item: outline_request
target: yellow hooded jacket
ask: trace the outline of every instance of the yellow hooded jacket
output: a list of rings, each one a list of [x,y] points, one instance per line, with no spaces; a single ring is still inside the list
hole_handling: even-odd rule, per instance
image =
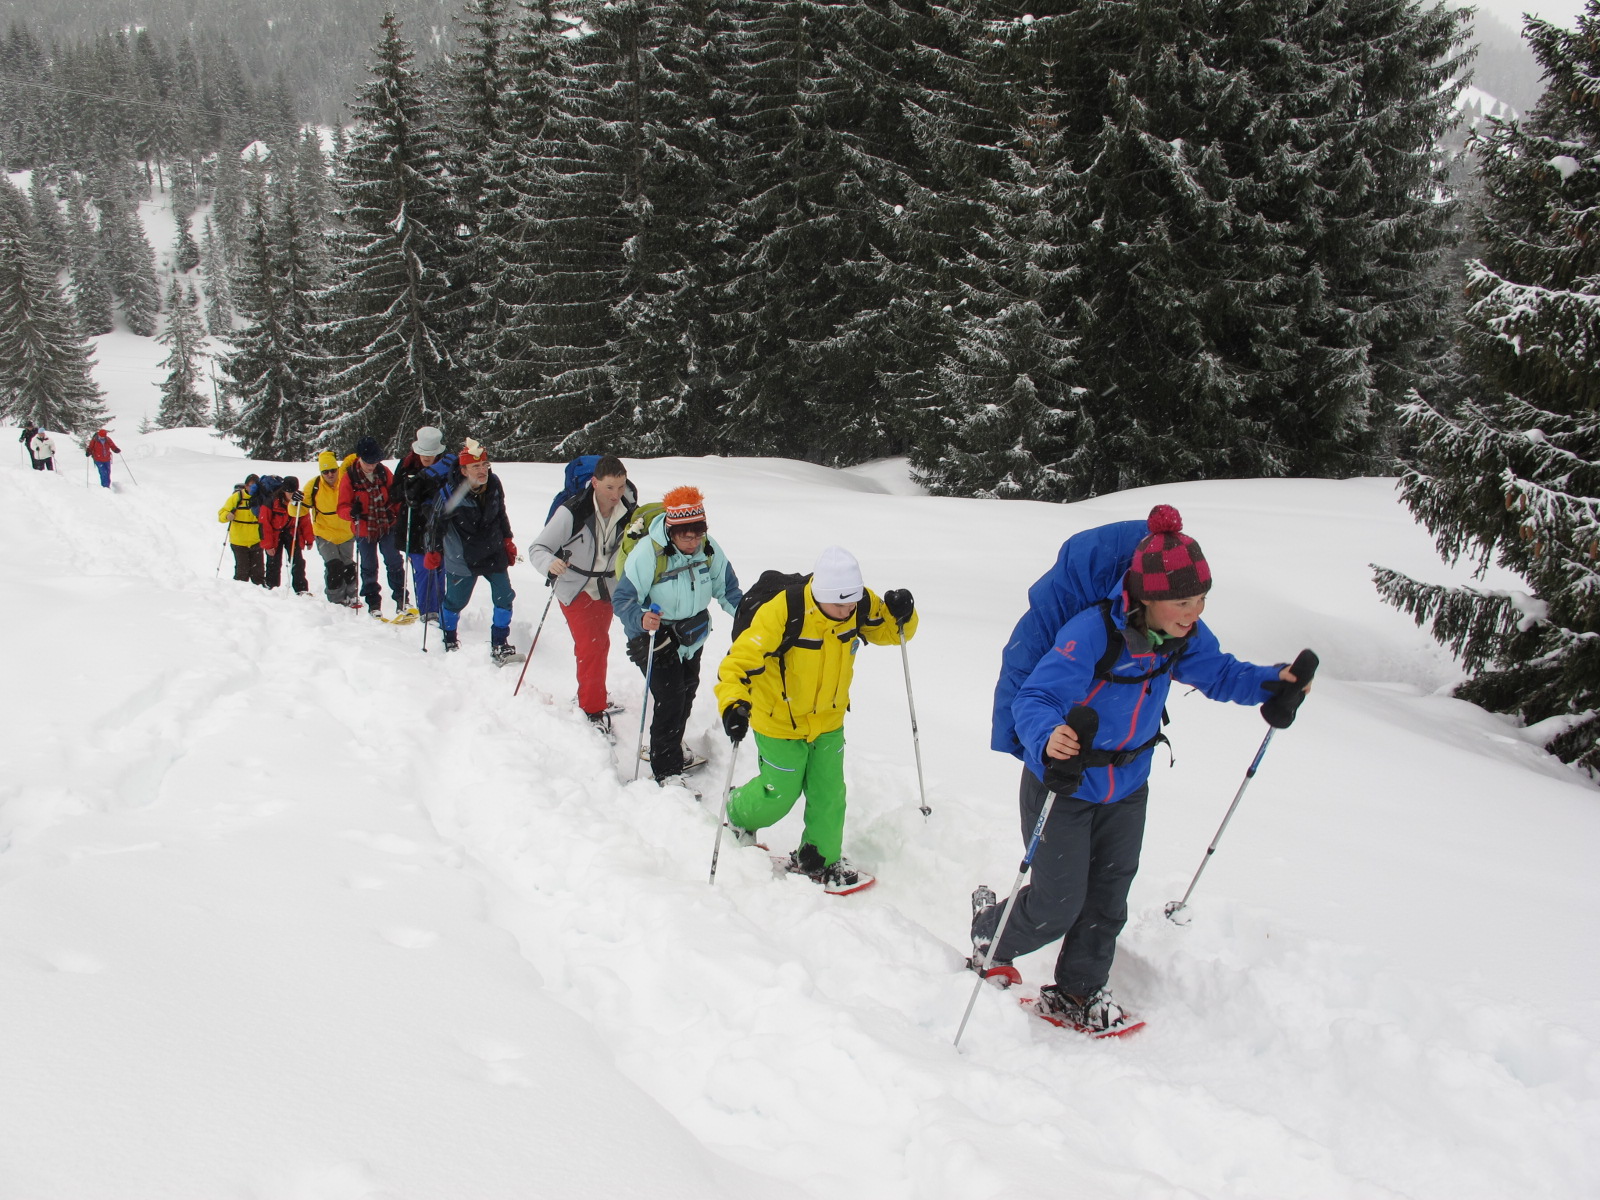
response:
[[[836,622],[819,610],[809,584],[804,588],[804,615],[798,640],[780,659],[769,654],[781,644],[788,613],[788,600],[782,593],[765,603],[730,648],[720,665],[715,693],[720,712],[739,699],[751,702],[751,727],[760,734],[778,739],[811,741],[842,726],[848,705],[855,656],[862,640],[879,645],[898,645],[901,630],[876,594],[866,589],[858,636],[855,614]],[[904,628],[908,641],[916,631],[919,616],[915,612]]]
[[[339,477],[332,483],[328,483],[318,474],[303,491],[307,510],[311,515],[314,535],[332,544],[339,545],[351,540],[353,533],[349,522],[338,515],[340,485],[344,472],[356,456],[350,454],[339,467]],[[333,456],[324,452],[327,458]]]
[[[229,523],[229,541],[232,546],[251,547],[260,544],[261,536],[259,520],[251,509],[249,499],[242,490],[235,490],[219,509],[218,522]]]

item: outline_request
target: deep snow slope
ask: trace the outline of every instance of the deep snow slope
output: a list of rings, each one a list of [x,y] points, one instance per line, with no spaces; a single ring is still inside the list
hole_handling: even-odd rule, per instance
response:
[[[706,491],[712,528],[746,579],[766,568],[802,569],[831,541],[856,550],[874,587],[911,587],[925,622],[909,652],[933,817],[920,817],[900,654],[864,651],[850,724],[848,855],[881,876],[875,890],[842,901],[773,874],[762,852],[724,847],[716,888],[706,885],[715,811],[684,793],[628,781],[641,681],[614,645],[613,694],[629,706],[615,752],[573,710],[570,641],[558,615],[546,624],[521,697],[486,658],[487,596],[474,598],[458,655],[421,654],[421,633],[217,576],[223,529],[213,514],[246,465],[197,432],[132,435],[115,493],[86,488],[76,460],[54,478],[0,462],[0,589],[12,699],[0,739],[0,1112],[0,1197],[779,1196],[1410,1197],[1594,1196],[1600,1175],[1599,795],[1502,720],[1437,693],[1457,677],[1451,661],[1371,591],[1369,561],[1451,579],[1384,481],[1215,481],[1055,506],[919,497],[890,466],[844,473],[771,460],[664,460],[632,464],[646,495],[689,481]],[[1009,886],[1019,857],[1014,762],[986,750],[989,695],[999,651],[1033,581],[1072,531],[1143,514],[1158,500],[1178,505],[1218,577],[1207,617],[1230,650],[1266,661],[1317,648],[1324,672],[1296,727],[1276,738],[1179,930],[1160,911],[1187,884],[1265,729],[1253,710],[1174,696],[1175,767],[1156,770],[1146,851],[1113,983],[1150,1026],[1124,1043],[1084,1043],[1029,1020],[1005,994],[985,989],[959,1052],[949,1045],[972,981],[960,968],[970,888]],[[719,616],[690,739],[712,754],[702,777],[712,801],[731,764],[708,693],[728,624]],[[534,535],[560,465],[500,464],[520,540]],[[524,564],[512,640],[527,647],[547,593]],[[775,851],[794,845],[794,816],[768,834]],[[1031,983],[1049,978],[1049,952],[1022,963]]]

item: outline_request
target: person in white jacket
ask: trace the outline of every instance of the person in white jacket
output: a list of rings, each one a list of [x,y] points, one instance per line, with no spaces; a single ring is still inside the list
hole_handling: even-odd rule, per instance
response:
[[[615,456],[602,455],[596,463],[592,480],[580,493],[554,509],[547,523],[529,548],[527,558],[536,570],[552,578],[556,596],[572,634],[577,672],[579,706],[596,726],[609,735],[611,711],[607,688],[607,660],[609,655],[614,563],[624,533],[637,504],[636,492],[628,480],[624,464]]]
[[[37,469],[54,470],[53,461],[55,454],[55,447],[53,441],[45,430],[40,429],[29,442],[29,451],[35,461]]]

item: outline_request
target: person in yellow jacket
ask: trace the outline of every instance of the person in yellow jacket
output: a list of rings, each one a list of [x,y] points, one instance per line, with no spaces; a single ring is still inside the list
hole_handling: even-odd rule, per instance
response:
[[[841,854],[846,803],[843,726],[855,660],[863,642],[890,646],[914,635],[918,622],[910,592],[894,589],[880,597],[864,587],[858,561],[841,547],[829,547],[819,556],[809,584],[780,593],[761,606],[728,651],[720,667],[716,695],[725,730],[736,746],[753,727],[760,758],[760,774],[729,794],[727,821],[740,844],[754,844],[756,831],[782,820],[803,793],[806,799],[802,844],[789,858],[787,870],[807,876],[837,896],[863,890],[876,882],[870,874],[852,866]],[[791,605],[801,609],[797,630],[791,618]]]
[[[261,547],[261,531],[259,521],[251,506],[250,490],[258,482],[258,476],[251,474],[235,488],[218,512],[218,521],[229,525],[228,538],[235,564],[234,580],[264,585],[264,559]]]
[[[318,474],[303,492],[304,504],[310,515],[316,548],[325,565],[325,595],[331,603],[354,608],[362,607],[358,595],[358,572],[355,561],[356,545],[350,523],[339,515],[339,497],[342,468],[333,451],[322,451],[317,459]],[[355,459],[352,454],[345,461],[345,468]]]

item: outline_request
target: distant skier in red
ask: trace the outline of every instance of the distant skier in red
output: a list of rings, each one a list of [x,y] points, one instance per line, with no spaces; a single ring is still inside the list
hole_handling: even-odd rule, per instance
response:
[[[95,462],[103,488],[110,488],[110,467],[112,455],[121,451],[104,429],[98,429],[86,446],[85,454]]]

